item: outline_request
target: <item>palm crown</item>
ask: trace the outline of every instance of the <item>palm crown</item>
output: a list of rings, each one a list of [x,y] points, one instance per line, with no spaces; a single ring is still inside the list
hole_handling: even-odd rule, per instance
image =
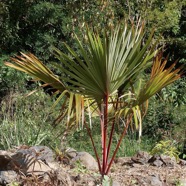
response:
[[[64,103],[68,105],[68,109],[63,112],[63,116],[67,116],[67,124],[74,118],[77,124],[81,121],[86,124],[84,111],[95,112],[100,117],[100,121],[102,133],[102,165],[97,153],[90,131],[88,130],[92,141],[96,156],[98,161],[99,169],[102,175],[107,174],[109,170],[118,148],[122,138],[126,133],[127,127],[132,122],[133,117],[137,128],[141,129],[141,106],[151,97],[167,85],[180,78],[181,74],[182,68],[174,69],[176,63],[166,69],[165,67],[167,59],[163,59],[162,55],[157,55],[158,50],[154,50],[155,44],[153,46],[153,31],[147,39],[144,39],[144,23],[138,22],[137,25],[132,24],[129,29],[126,23],[123,27],[118,25],[115,29],[109,32],[105,31],[101,36],[97,33],[95,33],[88,29],[86,33],[87,39],[83,44],[76,36],[76,41],[79,48],[79,54],[66,44],[69,54],[66,54],[55,48],[54,52],[61,64],[54,65],[61,71],[62,77],[57,76],[32,54],[22,54],[22,57],[12,58],[13,62],[7,62],[6,65],[22,71],[29,74],[37,79],[42,81],[58,90],[62,93],[59,99],[65,98],[69,101]],[[126,123],[122,135],[110,162],[108,160],[115,122],[116,123],[118,117],[125,117]],[[141,84],[140,79],[141,73],[152,65],[153,61],[153,65],[150,80],[145,83]],[[112,126],[108,143],[107,140],[107,125],[112,122]]]

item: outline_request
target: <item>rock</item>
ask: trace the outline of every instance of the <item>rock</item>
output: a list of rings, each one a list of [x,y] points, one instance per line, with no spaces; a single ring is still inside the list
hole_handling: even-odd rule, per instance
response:
[[[49,162],[47,163],[50,168],[55,171],[59,169],[60,167],[60,165],[56,162]]]
[[[164,155],[160,155],[160,158],[163,163],[168,167],[174,167],[177,163],[175,157],[171,157]]]
[[[136,163],[134,163],[133,162],[132,167],[138,168],[142,166],[141,165]]]
[[[170,157],[165,155],[155,155],[151,157],[148,162],[149,163],[152,165],[159,167],[164,166],[171,167],[171,168],[177,165],[176,161],[174,157]]]
[[[49,173],[44,173],[42,176],[42,183],[47,183],[51,183],[51,175],[47,174]],[[47,185],[48,184],[46,184],[46,185]]]
[[[65,186],[66,185],[71,186],[75,186],[75,182],[74,181],[69,174],[64,171],[61,169],[57,171],[56,175],[58,182],[59,185],[64,185]]]
[[[114,180],[113,179],[112,186],[121,186],[120,183]]]
[[[151,175],[153,176],[149,176],[148,179],[150,183],[151,186],[163,186],[162,182],[160,181],[159,176],[155,175]]]
[[[91,180],[89,181],[87,186],[96,186],[95,182]]]
[[[6,185],[14,181],[16,181],[17,177],[18,176],[16,172],[11,170],[8,170],[4,171],[0,171],[0,185]]]
[[[150,158],[151,156],[150,157],[149,153],[141,151],[139,151],[135,156],[130,159],[135,163],[146,164]]]
[[[186,166],[186,161],[181,159],[180,160],[178,164],[182,166]]]
[[[131,157],[118,157],[117,160],[116,158],[114,162],[117,164],[119,164],[123,166],[124,165],[132,165],[133,164],[133,160],[132,162]]]
[[[157,166],[155,167],[159,167],[163,166],[164,163],[160,160],[159,159],[155,160],[153,163],[152,161],[152,165]]]
[[[68,157],[71,158],[75,158],[76,157],[78,153],[75,149],[71,148],[67,148],[65,151]]]
[[[0,170],[7,170],[7,166],[8,164],[11,160],[11,154],[6,151],[0,150]]]
[[[172,168],[176,166],[179,166],[177,163],[175,158],[173,157],[168,156],[164,155],[155,155],[151,157],[148,162],[149,163],[152,165],[156,166],[157,167],[166,166]]]
[[[161,159],[159,155],[155,155],[151,157],[148,161],[148,163],[149,163],[154,166],[159,167],[163,166],[164,163]]]
[[[31,151],[31,153],[35,155],[36,158],[42,160],[44,162],[48,162],[46,163],[51,162],[53,162],[55,159],[55,153],[49,148],[45,146],[34,146],[32,147],[31,147],[27,150]]]
[[[75,164],[75,162],[80,161],[87,169],[92,170],[98,170],[98,166],[96,161],[93,156],[86,152],[79,152],[76,157],[71,160],[71,164]]]
[[[19,151],[12,156],[12,160],[10,161],[9,165],[12,169],[12,170],[16,171],[20,171],[24,173],[26,175],[30,174],[39,175],[44,174],[46,172],[50,172],[52,169],[40,160],[37,160],[36,158],[29,154],[23,153]]]

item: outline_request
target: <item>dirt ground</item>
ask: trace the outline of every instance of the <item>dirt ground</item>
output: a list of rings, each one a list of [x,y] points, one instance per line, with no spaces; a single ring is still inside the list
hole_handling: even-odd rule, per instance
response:
[[[158,167],[147,163],[141,164],[143,163],[136,163],[132,161],[131,162],[131,158],[124,157],[122,158],[118,158],[114,163],[108,176],[112,180],[113,184],[111,185],[116,186],[151,186],[186,186],[186,162],[173,163],[175,164],[171,166],[166,166],[165,165]],[[93,172],[84,170],[81,168],[78,169],[76,166],[76,168],[67,170],[69,173],[73,178],[76,183],[75,185],[78,186],[103,186],[100,182],[99,176],[98,172]]]

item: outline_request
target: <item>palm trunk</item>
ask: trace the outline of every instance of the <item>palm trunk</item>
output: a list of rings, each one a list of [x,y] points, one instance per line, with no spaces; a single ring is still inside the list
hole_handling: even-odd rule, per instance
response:
[[[101,120],[101,124],[102,138],[102,168],[101,175],[104,176],[106,172],[108,162],[107,164],[107,134],[108,118],[108,95],[106,95],[104,101],[104,105],[103,103],[101,110],[102,108],[101,112],[102,116]]]

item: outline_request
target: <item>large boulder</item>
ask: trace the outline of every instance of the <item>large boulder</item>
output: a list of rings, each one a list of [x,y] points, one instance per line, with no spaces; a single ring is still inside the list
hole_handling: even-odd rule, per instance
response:
[[[43,161],[44,162],[48,162],[46,163],[50,162],[54,162],[55,158],[55,153],[49,148],[45,146],[32,146],[34,147],[30,147],[28,150],[32,152],[32,156],[33,155],[39,160]]]
[[[16,171],[20,171],[26,175],[31,174],[36,175],[40,175],[45,173],[46,172],[50,172],[52,169],[42,161],[37,159],[33,156],[30,154],[25,153],[18,151],[12,156],[12,160],[10,161],[9,166],[12,170]]]
[[[26,148],[21,148],[11,155],[11,159],[9,159],[8,165],[9,169],[16,171],[20,171],[26,175],[34,174],[35,175],[40,175],[53,170],[52,168],[54,167],[52,163],[53,163],[55,159],[55,155],[53,151],[49,148],[45,146],[32,146],[34,147]],[[51,164],[51,167],[48,165]]]

